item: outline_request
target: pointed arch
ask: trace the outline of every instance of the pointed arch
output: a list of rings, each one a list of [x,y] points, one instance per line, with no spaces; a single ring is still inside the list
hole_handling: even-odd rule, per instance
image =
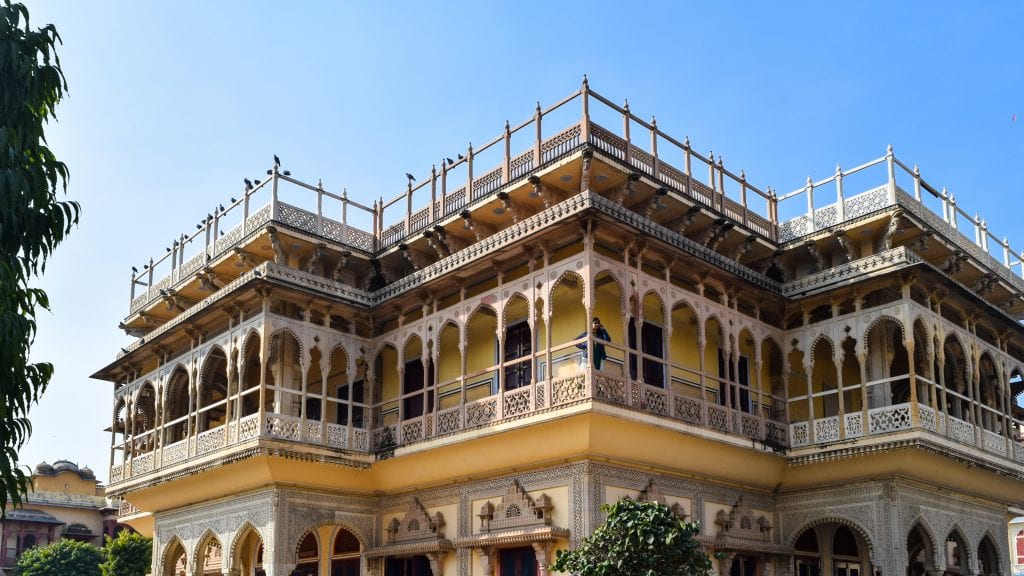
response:
[[[650,289],[643,294],[641,300],[644,311],[644,320],[652,320],[662,325],[667,325],[669,320],[667,316],[667,312],[668,308],[664,298],[656,289]],[[647,313],[650,309],[652,311],[655,309],[660,312],[654,318],[650,318]],[[647,300],[652,296],[657,302],[657,306]]]
[[[173,535],[164,547],[160,556],[162,568],[161,572],[161,576],[184,576],[191,573],[189,571],[191,565],[188,562],[188,554],[182,540],[176,535]]]
[[[952,567],[956,567],[960,569],[961,573],[965,572],[969,567],[973,565],[971,550],[969,544],[970,540],[968,539],[964,530],[958,523],[954,523],[950,531],[945,539],[945,564],[947,568]],[[951,547],[950,542],[956,545]]]
[[[549,314],[554,312],[553,306],[556,299],[556,292],[559,288],[563,287],[568,283],[573,282],[577,283],[572,287],[573,291],[578,290],[582,294],[586,294],[586,283],[583,277],[579,274],[571,270],[565,270],[551,285],[548,294]]]
[[[272,341],[275,337],[278,337],[282,334],[286,333],[292,337],[297,347],[297,351],[296,356],[304,363],[306,353],[305,344],[299,336],[293,329],[291,326],[282,326],[273,330],[267,338]]]
[[[196,568],[196,572],[200,574],[204,574],[206,570],[215,569],[218,573],[222,571],[223,565],[223,550],[220,539],[216,533],[211,529],[207,528],[202,535],[197,541],[195,548],[190,555],[190,564]]]
[[[530,314],[530,302],[529,298],[520,292],[514,292],[505,302],[502,311],[502,324],[507,326],[511,323],[523,320],[529,320]]]
[[[1001,572],[1001,567],[1008,563],[1001,557],[999,548],[996,544],[998,541],[989,529],[986,529],[981,538],[978,545],[977,554],[978,565],[977,567],[978,573],[982,576],[998,576]]]
[[[627,309],[626,302],[626,290],[618,276],[610,270],[602,270],[595,275],[593,282],[595,299],[594,306],[596,312],[603,302],[614,302],[617,306],[618,313],[621,314]]]
[[[868,530],[858,522],[841,515],[830,514],[806,522],[790,533],[789,537],[787,541],[790,547],[795,547],[798,539],[803,533],[820,525],[829,524],[837,524],[850,529],[864,542],[867,548],[867,556],[871,558],[875,558],[875,544],[872,539]],[[819,542],[819,547],[823,544]]]
[[[250,521],[245,521],[236,532],[232,541],[227,557],[231,569],[241,574],[250,574],[255,573],[256,569],[262,562],[263,544],[265,540],[263,534]]]

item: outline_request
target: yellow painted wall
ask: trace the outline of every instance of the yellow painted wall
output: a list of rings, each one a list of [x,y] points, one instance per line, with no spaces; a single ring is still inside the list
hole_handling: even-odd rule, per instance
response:
[[[489,309],[481,309],[474,314],[467,327],[467,344],[466,353],[467,373],[472,373],[495,365],[497,328],[497,319]]]
[[[528,495],[535,500],[542,494],[546,494],[551,499],[553,507],[552,512],[552,523],[555,527],[566,528],[571,528],[569,513],[569,491],[568,486],[558,486],[539,490],[527,491]],[[473,535],[481,534],[479,517],[477,515],[484,504],[489,501],[496,507],[501,501],[503,493],[498,493],[491,497],[473,500],[471,506],[473,517]],[[479,549],[474,549],[472,561],[472,575],[477,576],[484,575]],[[549,565],[554,562],[555,551],[559,549],[568,549],[568,542],[558,542],[553,548],[551,557],[548,562]],[[449,573],[446,568],[445,574]]]
[[[440,351],[436,360],[438,372],[438,381],[441,383],[456,379],[461,375],[461,353],[459,347],[459,329],[452,325],[446,325],[442,330],[439,337]]]
[[[66,471],[68,472],[61,472],[53,476],[33,475],[32,480],[34,490],[40,492],[56,492],[68,494],[77,494],[93,496],[102,495],[102,489],[98,489],[96,481],[84,479],[74,472]]]
[[[381,400],[388,400],[397,398],[400,392],[400,387],[399,376],[397,370],[397,352],[392,346],[386,346],[381,352],[378,357],[377,373],[376,377],[380,383],[381,394]]]

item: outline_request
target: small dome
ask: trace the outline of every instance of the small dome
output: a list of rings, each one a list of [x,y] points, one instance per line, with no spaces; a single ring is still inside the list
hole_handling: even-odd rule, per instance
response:
[[[58,460],[54,462],[53,467],[54,471],[58,473],[66,471],[77,473],[78,475],[79,471],[77,465],[67,460]]]
[[[45,461],[41,461],[35,468],[34,473],[41,475],[50,475],[54,474],[54,468],[49,464]]]
[[[84,479],[95,479],[95,473],[87,466],[83,466],[79,471],[80,477]]]

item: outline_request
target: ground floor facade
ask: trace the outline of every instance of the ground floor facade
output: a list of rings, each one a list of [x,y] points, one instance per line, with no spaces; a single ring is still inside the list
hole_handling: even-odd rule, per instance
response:
[[[392,495],[350,494],[280,485],[263,488],[154,514],[154,576],[545,576],[557,550],[575,546],[603,520],[599,505],[626,497],[664,502],[680,517],[702,523],[701,541],[714,563],[714,573],[723,576],[757,576],[992,575],[1009,573],[1010,557],[1005,535],[1005,506],[905,479],[890,478],[776,494],[601,462],[581,461],[483,479],[453,480],[452,484]],[[342,473],[340,468],[324,466],[323,474]]]

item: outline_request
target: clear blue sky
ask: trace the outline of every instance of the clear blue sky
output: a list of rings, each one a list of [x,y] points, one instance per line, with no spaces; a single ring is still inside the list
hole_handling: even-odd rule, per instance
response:
[[[837,162],[846,168],[882,155],[890,142],[903,161],[919,164],[926,178],[953,191],[966,209],[986,215],[991,229],[1024,247],[1024,235],[1018,232],[1024,186],[1018,176],[1024,154],[1024,4],[945,2],[511,2],[163,2],[28,0],[34,23],[55,23],[65,41],[60,53],[71,91],[48,135],[53,149],[71,168],[69,196],[83,204],[82,222],[52,260],[42,285],[50,292],[53,313],[42,318],[34,356],[56,363],[56,375],[41,404],[31,411],[36,433],[22,455],[23,464],[65,458],[92,466],[102,480],[107,474],[112,385],[87,378],[130,340],[116,328],[128,311],[129,270],[155,255],[219,203],[239,194],[243,177],[261,177],[276,152],[297,177],[347,191],[364,204],[401,193],[407,172],[425,176],[433,162],[498,135],[506,119],[515,124],[529,117],[537,100],[547,105],[577,89],[585,72],[593,89],[618,102],[626,98],[639,116],[657,115],[660,128],[680,138],[688,134],[697,150],[723,153],[728,167],[745,170],[750,181],[786,192],[832,173]]]

